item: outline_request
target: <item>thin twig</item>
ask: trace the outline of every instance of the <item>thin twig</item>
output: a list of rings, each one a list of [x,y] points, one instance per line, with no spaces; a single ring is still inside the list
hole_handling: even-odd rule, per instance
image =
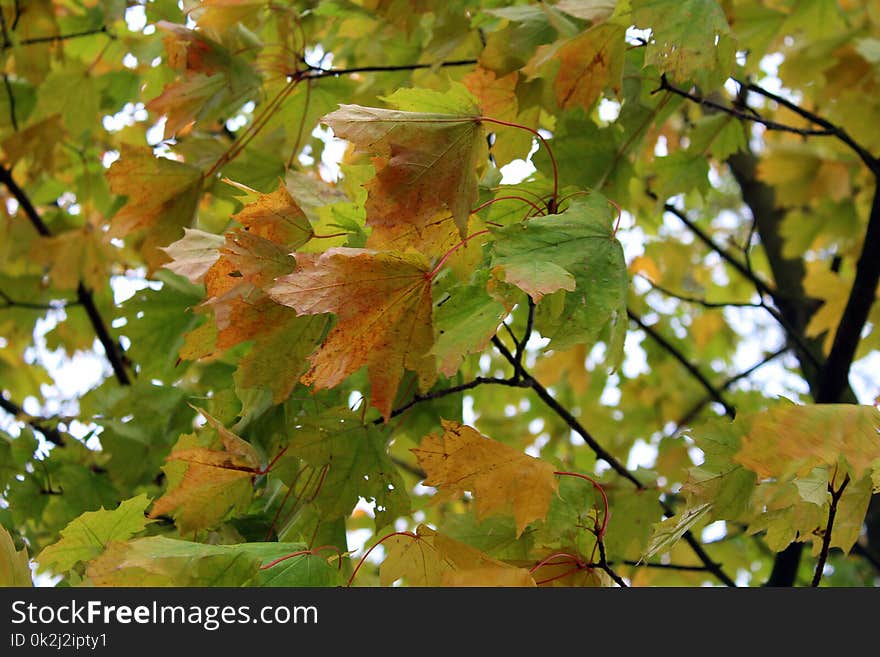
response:
[[[103,347],[107,358],[119,383],[123,385],[129,385],[131,381],[125,365],[125,357],[120,346],[112,337],[96,305],[91,291],[81,281],[77,288],[77,299],[85,310],[96,334]],[[40,235],[44,237],[51,237],[52,234],[26,193],[16,182],[13,177],[10,169],[0,165],[0,181],[9,191],[17,201],[20,208]]]
[[[752,83],[744,83],[738,80],[736,81],[747,90],[763,96],[775,102],[814,124],[821,126],[826,131],[820,134],[833,136],[852,149],[876,176],[880,176],[880,160],[872,155],[862,146],[855,141],[843,128],[812,112],[801,107],[789,100]]]
[[[847,474],[839,488],[835,491],[831,483],[828,484],[828,489],[831,494],[831,500],[829,510],[827,525],[823,536],[822,545],[813,578],[811,584],[812,587],[818,587],[821,580],[829,552],[833,526],[839,501],[850,480],[849,474]]]
[[[695,572],[705,572],[709,569],[704,565],[691,565],[671,564],[640,561],[626,560],[621,563],[630,566],[672,570],[676,571]]]
[[[720,384],[717,388],[722,392],[727,390],[732,385],[738,381],[749,376],[757,370],[791,349],[786,345],[771,353],[750,367],[730,377]],[[678,433],[682,427],[691,422],[707,404],[711,402],[714,398],[710,395],[706,395],[676,422],[676,428],[668,435],[674,435]]]
[[[14,300],[7,294],[0,289],[0,309],[13,307],[36,310],[49,310],[62,309],[66,307],[79,305],[79,300],[61,300],[56,302],[52,302],[44,304],[20,301]]]
[[[645,490],[645,486],[622,464],[602,447],[598,442],[576,418],[552,397],[547,389],[523,369],[524,380],[545,404],[559,416],[569,427],[573,431],[582,437],[587,444],[593,450],[597,457],[607,462],[616,472],[636,486],[640,490]],[[684,533],[683,538],[702,562],[706,565],[707,570],[727,586],[735,587],[736,583],[727,575],[719,565],[713,561],[690,531]],[[514,356],[495,335],[492,340],[493,344],[512,366],[514,362]],[[675,514],[674,510],[664,501],[660,499],[660,503],[666,516],[671,516]]]
[[[356,73],[375,72],[384,72],[407,71],[426,69],[437,67],[441,68],[448,67],[468,66],[477,64],[477,60],[473,59],[466,60],[455,60],[437,63],[428,63],[397,65],[375,66],[367,66],[339,69],[325,69],[313,66],[309,66],[307,74],[301,77],[308,79],[316,79],[325,77],[356,74]]]
[[[599,549],[600,559],[597,566],[604,571],[622,588],[628,588],[628,586],[621,576],[618,575],[611,567],[607,560],[604,542],[601,537],[597,537],[597,544]]]
[[[16,43],[4,43],[2,49],[4,50],[16,46],[26,46],[44,43],[50,43],[79,38],[102,33],[107,35],[111,40],[117,37],[109,32],[106,24],[100,27],[82,31],[52,36],[36,37],[21,40]]]
[[[25,412],[18,404],[7,399],[0,395],[0,408],[14,416],[16,420],[24,423],[44,436],[47,441],[57,446],[64,446],[66,442],[63,435],[56,427],[46,426],[41,419],[34,418]]]
[[[813,353],[805,343],[801,335],[782,313],[764,302],[764,295],[768,295],[775,305],[779,306],[780,302],[776,290],[772,289],[744,264],[717,243],[689,218],[685,213],[667,202],[664,206],[664,211],[674,215],[697,237],[709,248],[714,251],[746,279],[752,282],[760,297],[760,306],[766,310],[782,328],[788,339],[798,346],[808,359],[817,367],[822,367]]]
[[[731,418],[735,418],[735,410],[724,398],[720,390],[713,385],[700,370],[683,355],[678,349],[653,327],[648,325],[637,315],[628,308],[628,316],[650,337],[681,364],[704,388],[712,397],[716,401],[724,407],[726,415]]]
[[[651,287],[667,296],[689,303],[696,304],[708,308],[742,307],[747,308],[763,308],[761,304],[750,302],[711,302],[705,299],[691,296],[675,292],[653,281],[648,277],[637,272],[637,275],[648,282]]]
[[[535,309],[536,305],[531,295],[527,295],[528,305],[528,311],[526,327],[521,340],[516,342],[515,362],[514,366],[515,372],[514,377],[519,378],[522,371],[522,363],[527,344],[531,336],[533,330]]]
[[[412,400],[391,412],[388,419],[397,417],[419,403],[436,399],[475,388],[481,385],[501,385],[511,387],[527,387],[527,384],[513,379],[506,379],[482,377],[476,377],[475,379],[466,383],[434,391],[421,395],[415,395]],[[376,425],[384,423],[384,418],[380,417],[373,421]]]
[[[665,75],[661,75],[660,86],[653,92],[667,91],[701,105],[723,112],[739,119],[760,124],[771,130],[793,133],[803,136],[838,136],[834,131],[827,128],[818,129],[800,128],[784,124],[764,118],[754,112],[746,112],[736,107],[728,106],[694,94],[670,84]]]

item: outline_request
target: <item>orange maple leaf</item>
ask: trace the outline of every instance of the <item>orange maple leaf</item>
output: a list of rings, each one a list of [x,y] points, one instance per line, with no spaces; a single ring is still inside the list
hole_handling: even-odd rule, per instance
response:
[[[431,284],[428,261],[423,255],[415,253],[402,254],[338,247],[319,254],[295,253],[297,266],[293,273],[279,278],[269,292],[272,299],[305,315],[336,313],[338,323],[310,359],[312,366],[301,380],[308,385],[314,384],[317,389],[332,388],[363,366],[368,366],[371,389],[371,404],[388,419],[405,368],[418,374],[421,389],[427,389],[436,377],[435,358],[429,353],[433,345]]]
[[[481,434],[472,428],[453,421],[442,420],[444,432],[441,436],[431,434],[423,439],[420,447],[411,450],[416,456],[420,466],[428,475],[423,484],[437,487],[441,490],[435,498],[438,502],[458,497],[467,490],[474,494],[476,517],[480,519],[512,509],[519,536],[530,522],[546,517],[552,497],[558,486],[553,467],[549,464]]]

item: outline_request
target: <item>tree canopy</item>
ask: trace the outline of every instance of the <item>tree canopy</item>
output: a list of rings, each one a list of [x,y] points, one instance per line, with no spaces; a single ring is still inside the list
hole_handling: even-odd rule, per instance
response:
[[[64,586],[875,586],[880,580],[880,385],[878,381],[880,246],[880,2],[848,0],[565,0],[542,2],[383,0],[1,0],[0,131],[0,585],[29,585],[35,577]]]

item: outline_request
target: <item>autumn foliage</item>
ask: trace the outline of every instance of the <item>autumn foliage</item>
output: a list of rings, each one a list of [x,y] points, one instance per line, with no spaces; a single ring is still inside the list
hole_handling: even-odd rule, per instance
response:
[[[880,392],[876,377],[880,266],[880,92],[880,3],[839,0],[665,0],[528,2],[379,0],[280,3],[261,0],[96,2],[0,1],[4,64],[0,92],[0,406],[0,586],[56,582],[72,586],[760,586],[873,586],[880,580]]]

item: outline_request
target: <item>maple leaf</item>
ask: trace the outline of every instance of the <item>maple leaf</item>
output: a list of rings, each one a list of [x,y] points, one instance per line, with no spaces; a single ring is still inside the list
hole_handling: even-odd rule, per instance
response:
[[[577,197],[566,210],[558,215],[533,218],[522,224],[515,224],[491,231],[497,237],[493,245],[493,272],[501,279],[518,286],[539,302],[545,294],[565,292],[565,296],[539,306],[537,325],[542,334],[551,338],[554,349],[566,349],[579,343],[594,343],[605,326],[610,328],[612,348],[609,355],[612,363],[619,359],[626,328],[626,310],[625,306],[628,278],[622,247],[615,237],[610,206],[602,196],[592,192],[587,198]]]
[[[104,554],[89,563],[86,572],[89,582],[96,586],[174,586],[179,587],[238,586],[259,587],[282,586],[292,587],[337,586],[341,584],[338,569],[324,558],[311,554],[302,543],[275,542],[243,543],[228,545],[203,544],[160,536],[156,536],[123,542],[112,542]]]
[[[450,289],[448,298],[442,304],[435,308],[433,320],[436,336],[432,352],[440,358],[439,371],[449,378],[458,370],[467,354],[480,352],[486,348],[502,322],[512,309],[514,305],[507,294],[494,296],[486,289],[489,282],[488,271],[476,276],[473,283]]]
[[[367,365],[371,386],[371,403],[387,421],[405,368],[418,374],[421,389],[427,389],[436,377],[434,359],[429,353],[433,343],[431,281],[427,276],[429,269],[428,261],[419,254],[398,254],[340,247],[335,247],[321,254],[296,254],[296,270],[291,274],[280,277],[269,290],[272,299],[305,315],[335,313],[339,321],[310,359],[312,367],[302,378],[303,382],[318,389],[334,387],[362,366]]]
[[[207,75],[196,73],[185,76],[182,80],[168,84],[160,95],[145,105],[151,111],[165,117],[164,138],[169,139],[178,134],[185,133],[191,125],[209,111],[213,110],[212,101],[220,92],[224,92],[226,88],[225,76],[221,74]]]
[[[520,76],[516,70],[499,77],[494,71],[479,66],[461,80],[478,101],[480,107],[486,116],[534,129],[538,128],[539,108],[528,108],[520,112],[516,91]],[[500,168],[515,159],[527,157],[532,144],[533,135],[521,128],[493,125],[492,130],[496,136],[490,150],[494,158],[496,167]]]
[[[116,250],[109,242],[108,235],[97,226],[87,223],[80,229],[69,230],[51,237],[42,237],[34,242],[31,251],[32,258],[45,266],[54,286],[60,289],[76,290],[81,282],[91,289],[99,289],[106,284],[109,263],[114,260]]]
[[[43,549],[36,558],[41,572],[50,571],[57,573],[62,573],[71,569],[78,563],[89,561],[100,555],[111,541],[125,541],[143,530],[152,521],[145,518],[145,510],[150,501],[144,493],[128,500],[122,501],[116,509],[110,510],[101,509],[97,511],[84,513],[61,530],[61,539]]]
[[[169,514],[173,516],[181,532],[185,533],[213,526],[232,510],[242,511],[250,501],[253,491],[253,479],[261,473],[259,456],[251,445],[227,429],[217,420],[201,409],[195,408],[218,433],[222,444],[222,450],[199,446],[195,436],[183,436],[167,458],[166,470],[170,484],[165,494],[155,501],[149,515],[153,518]]]
[[[212,310],[217,331],[211,334],[211,345],[194,353],[186,344],[180,357],[205,357],[252,340],[251,348],[238,363],[238,382],[242,388],[269,390],[274,404],[287,399],[306,367],[306,359],[326,327],[325,317],[298,317],[295,312],[272,301],[264,291],[275,279],[293,270],[294,261],[288,252],[302,245],[312,237],[311,227],[303,212],[282,183],[274,193],[259,194],[234,217],[243,227],[228,233],[219,248],[212,254],[211,247],[218,239],[192,230],[165,251],[175,259],[166,267],[188,276],[192,282],[204,281],[207,297],[202,308]]]
[[[411,450],[417,456],[420,466],[426,473],[425,485],[437,486],[441,490],[435,499],[439,501],[453,499],[468,491],[473,493],[475,500],[475,511],[478,519],[512,509],[519,536],[530,522],[545,518],[558,483],[551,465],[484,436],[472,428],[452,421],[442,420],[444,432],[441,436],[432,434],[424,438],[419,447]]]
[[[0,525],[0,587],[29,587],[33,586],[26,548],[16,551],[11,534],[4,526]]]
[[[414,534],[393,536],[383,542],[387,555],[380,567],[380,585],[388,586],[401,577],[411,586],[534,586],[534,581],[528,571],[510,565],[492,558],[479,550],[444,535],[425,525],[419,525]]]
[[[686,80],[698,77],[701,83],[712,84],[718,80],[719,73],[730,67],[734,54],[734,47],[729,35],[730,29],[724,11],[715,0],[635,0],[632,9],[632,21],[638,27],[652,27],[652,35],[646,54],[646,63],[655,65],[675,78]]]
[[[755,416],[747,434],[742,437],[742,446],[732,459],[753,471],[762,478],[788,479],[809,474],[817,466],[843,464],[857,481],[880,466],[880,440],[877,433],[880,428],[880,411],[874,407],[850,404],[821,404],[805,406],[788,405],[771,408]]]
[[[315,501],[325,518],[345,517],[351,513],[360,498],[375,503],[376,527],[382,527],[410,512],[410,503],[405,493],[405,484],[387,452],[388,436],[373,424],[363,425],[357,416],[346,409],[303,422],[292,435],[288,444],[288,453],[299,457],[319,471],[325,469]]]
[[[409,221],[421,227],[444,208],[451,212],[463,238],[466,234],[468,217],[477,200],[477,171],[483,161],[486,147],[478,109],[465,94],[452,92],[446,95],[434,92],[439,99],[422,91],[417,101],[404,106],[432,107],[436,103],[441,112],[392,110],[341,104],[339,109],[323,117],[322,121],[331,127],[336,135],[352,142],[362,149],[375,154],[376,177],[365,186],[368,192],[366,207],[368,226],[388,226]],[[399,102],[407,96],[396,96]]]
[[[143,242],[140,247],[145,259],[152,269],[168,261],[167,254],[158,250],[179,238],[183,228],[189,226],[193,218],[201,189],[201,171],[195,167],[166,158],[156,157],[149,148],[140,148],[124,144],[121,149],[121,157],[111,166],[106,175],[112,192],[127,197],[127,202],[112,219],[110,236],[123,237],[143,231]]]
[[[200,283],[220,256],[219,250],[225,241],[222,236],[196,229],[184,228],[184,236],[170,245],[161,249],[172,259],[164,267],[188,279],[193,283]]]
[[[572,38],[549,45],[540,46],[524,70],[530,78],[550,76],[552,70],[556,69],[553,86],[558,105],[564,109],[580,107],[588,111],[608,86],[619,96],[622,82],[625,27],[610,23],[602,23]]]
[[[284,245],[287,249],[294,250],[306,243],[314,234],[306,214],[290,193],[282,179],[276,191],[266,194],[260,194],[232,218],[242,225],[246,231],[277,244]]]

